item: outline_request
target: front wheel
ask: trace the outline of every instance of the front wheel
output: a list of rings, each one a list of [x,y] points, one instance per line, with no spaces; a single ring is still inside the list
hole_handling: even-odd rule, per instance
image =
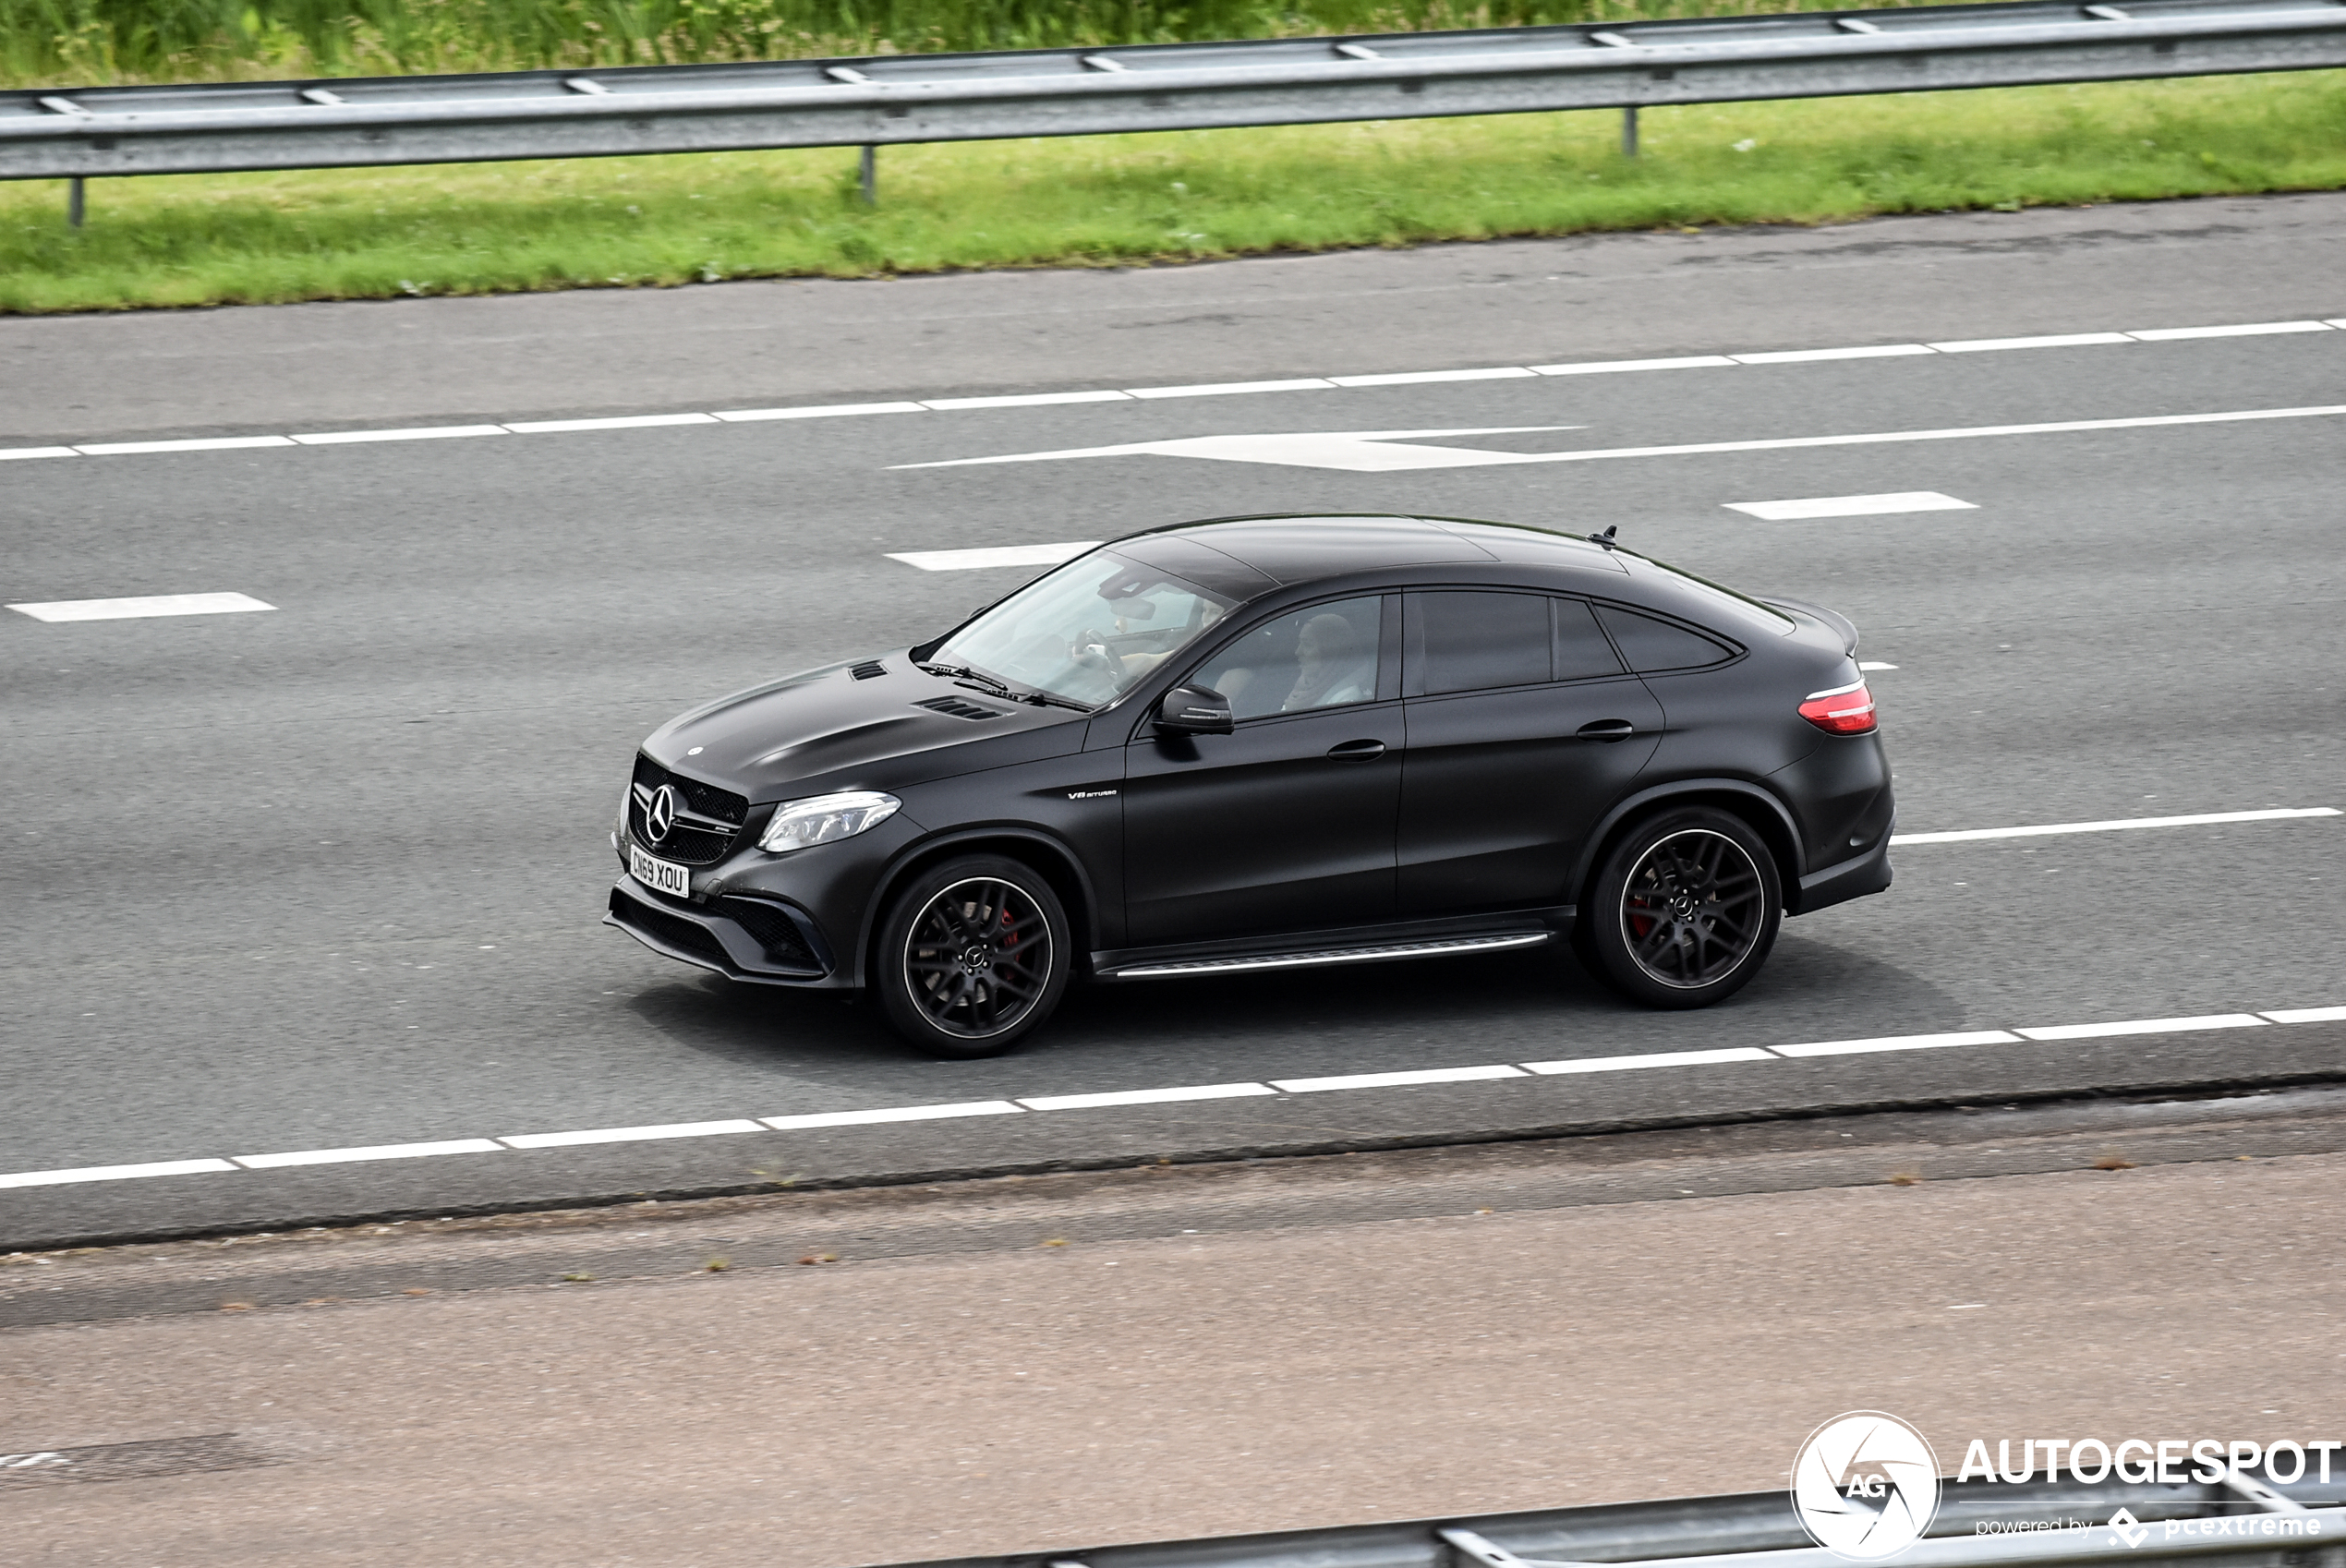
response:
[[[975,1059],[1003,1053],[1048,1019],[1063,995],[1070,972],[1070,943],[1063,908],[1046,881],[1022,863],[995,856],[971,856],[936,866],[898,893],[883,923],[875,983],[888,1020],[902,1037],[932,1055]]]
[[[1745,985],[1764,963],[1782,919],[1783,900],[1778,869],[1763,840],[1739,817],[1711,807],[1688,807],[1662,813],[1639,824],[1615,846],[1596,879],[1584,918],[1585,943],[1607,980],[1634,999],[1658,1008],[1695,1008],[1720,1002]]]

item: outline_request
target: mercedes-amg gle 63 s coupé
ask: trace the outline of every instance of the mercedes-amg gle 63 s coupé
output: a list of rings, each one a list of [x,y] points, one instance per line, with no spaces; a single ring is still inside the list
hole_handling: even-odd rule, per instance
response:
[[[1747,597],[1601,539],[1486,523],[1383,516],[1282,516],[1205,522],[1143,532],[1084,552],[929,642],[776,681],[685,713],[652,733],[636,758],[612,840],[623,866],[608,920],[656,951],[744,983],[871,993],[901,1034],[936,1055],[973,1057],[1003,1051],[1049,1017],[1072,979],[1120,982],[1509,949],[1568,940],[1587,966],[1639,1003],[1699,1007],[1732,995],[1765,962],[1781,920],[1888,887],[1893,791],[1850,623],[1828,609]]]

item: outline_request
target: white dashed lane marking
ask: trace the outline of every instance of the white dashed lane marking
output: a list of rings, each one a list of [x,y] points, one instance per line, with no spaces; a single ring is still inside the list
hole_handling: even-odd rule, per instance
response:
[[[1416,384],[1788,364],[2286,334],[2346,329],[2346,318],[2329,320],[1977,339],[1929,344],[1875,344],[1517,367],[1497,367],[1119,389],[1100,389],[732,411],[679,413],[480,425],[55,445],[0,450],[0,461],[122,455],[431,440],[503,434],[551,434],[908,413],[1039,406],[1052,404],[1327,391]]]
[[[43,621],[56,622],[269,611],[276,607],[241,593],[228,592],[10,604],[6,608]]]
[[[1764,501],[1723,503],[1726,508],[1767,522],[1879,515],[1938,511],[1978,509],[1976,504],[1935,491],[1869,494]]]
[[[1583,1074],[1731,1067],[1809,1058],[2038,1043],[2346,1020],[2346,1007],[2317,1007],[1922,1034],[1827,1042],[1589,1057],[1522,1064],[1495,1064],[1212,1085],[1134,1090],[745,1118],[237,1156],[234,1159],[202,1158],[0,1175],[0,1188],[20,1188],[337,1164],[806,1129],[838,1128],[973,1117],[1130,1108],[1176,1103],[1305,1093],[1392,1090]]]
[[[2337,807],[2274,808],[2241,812],[2138,818],[1896,835],[1891,840],[1893,847],[2141,829],[2190,827],[2202,826],[2336,816],[2342,814]]]

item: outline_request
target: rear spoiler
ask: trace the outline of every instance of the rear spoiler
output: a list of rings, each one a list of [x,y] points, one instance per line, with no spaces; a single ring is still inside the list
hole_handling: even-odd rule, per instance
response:
[[[1854,657],[1859,645],[1859,632],[1855,623],[1846,617],[1835,611],[1806,602],[1784,598],[1768,598],[1760,601],[1772,607],[1798,613],[1820,622],[1842,636],[1845,654]]]

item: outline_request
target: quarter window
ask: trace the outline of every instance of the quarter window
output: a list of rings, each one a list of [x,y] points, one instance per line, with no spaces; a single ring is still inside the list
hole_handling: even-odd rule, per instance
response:
[[[1632,668],[1642,673],[1699,667],[1716,663],[1731,656],[1732,650],[1708,637],[1658,619],[1614,606],[1601,606],[1596,611]]]
[[[1550,600],[1543,596],[1498,592],[1435,591],[1410,596],[1417,621],[1409,652],[1419,660],[1422,692],[1433,694],[1548,681],[1552,672]]]
[[[1249,632],[1210,657],[1191,680],[1222,694],[1229,701],[1234,719],[1247,719],[1373,701],[1378,690],[1382,597],[1373,596],[1312,607],[1274,620]]]
[[[1576,599],[1554,600],[1555,617],[1554,677],[1561,681],[1622,674],[1622,663],[1598,624],[1589,604]]]

